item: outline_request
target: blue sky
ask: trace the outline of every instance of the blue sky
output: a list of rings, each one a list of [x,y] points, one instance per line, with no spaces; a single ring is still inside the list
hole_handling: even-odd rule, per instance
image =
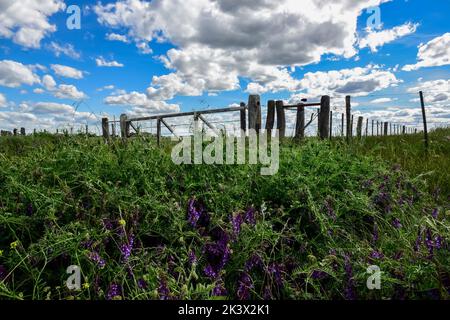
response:
[[[315,100],[322,94],[329,94],[338,112],[346,93],[354,96],[356,112],[375,119],[390,118],[394,121],[419,125],[417,90],[425,91],[433,122],[448,124],[449,117],[450,25],[448,18],[450,2],[446,0],[426,2],[418,0],[368,1],[332,1],[338,7],[334,16],[325,8],[314,8],[314,1],[305,1],[299,9],[299,1],[283,0],[276,4],[263,0],[210,0],[182,1],[178,0],[150,1],[131,0],[94,2],[49,0],[38,6],[34,0],[28,0],[20,6],[9,0],[0,0],[0,125],[4,129],[23,126],[51,129],[55,127],[96,123],[102,115],[117,116],[124,112],[134,115],[150,114],[228,106],[246,100],[249,93],[262,94],[262,100],[279,99],[294,102],[303,97]],[[70,15],[65,12],[69,5],[78,5],[81,9],[81,30],[67,30],[66,21]],[[381,14],[380,29],[367,30],[367,21],[373,15],[365,9],[377,4]],[[124,41],[109,41],[106,36],[112,34]],[[55,71],[52,65],[74,68]],[[121,66],[101,66],[100,60]],[[147,50],[138,49],[136,45],[145,45]],[[422,44],[422,55],[417,55]]]

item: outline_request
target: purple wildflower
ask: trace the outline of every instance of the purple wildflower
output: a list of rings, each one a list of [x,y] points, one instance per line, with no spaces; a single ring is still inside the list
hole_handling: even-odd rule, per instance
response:
[[[6,278],[7,272],[6,267],[4,265],[0,265],[0,281],[2,281]]]
[[[237,296],[239,300],[249,300],[250,298],[250,291],[253,287],[253,282],[251,278],[248,274],[249,273],[243,272],[238,282],[238,285]]]
[[[434,243],[432,237],[431,230],[428,228],[426,232],[425,244],[427,248],[429,251],[429,256],[430,260],[433,256],[434,254]]]
[[[422,230],[423,229],[419,228],[417,237],[415,243],[414,247],[414,251],[417,252],[419,251],[422,240]]]
[[[197,263],[197,257],[194,251],[191,250],[188,254],[188,260],[190,265],[193,265]]]
[[[442,248],[443,248],[443,238],[440,236],[436,236],[435,239],[435,246],[437,250],[438,248],[438,250]]]
[[[437,219],[439,214],[439,210],[436,208],[434,209],[433,209],[432,213],[432,217],[435,219]]]
[[[241,226],[244,221],[243,218],[244,217],[240,214],[235,214],[237,215],[233,215],[231,218],[233,233],[235,237],[239,236],[241,230]]]
[[[206,258],[207,264],[204,270],[205,273],[208,277],[213,278],[217,277],[220,272],[224,267],[229,260],[231,255],[231,252],[229,246],[229,237],[224,231],[220,230],[214,230],[212,235],[216,242],[206,244],[204,247],[203,252]]]
[[[143,279],[139,279],[137,283],[139,288],[144,290],[147,289],[148,286],[146,281]]]
[[[222,280],[223,279],[219,279],[216,283],[216,285],[213,290],[212,293],[213,296],[227,296],[227,291]]]
[[[403,253],[402,251],[398,251],[393,257],[394,260],[400,260],[402,258],[403,254]]]
[[[120,250],[124,261],[127,261],[129,258],[133,249],[134,244],[134,240],[135,240],[133,235],[131,235],[129,240],[128,243],[125,243],[121,245]]]
[[[397,218],[395,218],[392,223],[395,228],[398,229],[402,228],[402,225],[399,219]]]
[[[353,277],[353,273],[352,266],[351,264],[349,255],[345,255],[344,258],[344,268],[347,280],[345,289],[344,290],[345,298],[348,300],[354,300],[356,299],[355,288],[355,282]]]
[[[328,273],[325,272],[320,270],[314,270],[311,275],[312,278],[316,280],[321,280],[327,277],[328,277]]]
[[[384,257],[384,255],[378,251],[376,250],[375,250],[370,254],[370,258],[375,259],[383,259]]]
[[[275,281],[278,286],[282,286],[283,282],[283,266],[279,264],[275,263],[271,263],[273,264],[270,264],[267,271],[269,272],[267,273],[273,274]]]
[[[325,205],[327,212],[328,216],[334,221],[336,221],[336,214],[331,204],[331,200],[327,200],[325,201]]]
[[[194,199],[191,199],[188,204],[188,220],[192,227],[196,228],[203,227],[207,227],[210,221],[210,219],[209,215],[205,212],[204,208],[199,202]]]
[[[386,213],[389,213],[391,210],[391,204],[390,206],[391,200],[391,196],[387,193],[383,191],[376,195],[373,201],[376,206],[381,210]]]
[[[162,300],[169,300],[170,291],[165,280],[161,279],[159,283],[158,292],[161,301]]]
[[[379,237],[378,227],[377,223],[374,223],[373,230],[372,239],[375,244],[378,241]]]
[[[97,264],[97,266],[101,268],[102,269],[105,267],[106,263],[104,259],[102,258],[101,257],[97,251],[93,251],[88,254],[89,259]]]
[[[245,264],[245,271],[249,272],[255,268],[255,267],[262,268],[263,266],[263,262],[260,256],[256,254],[254,254]]]
[[[256,225],[256,220],[255,215],[256,211],[255,208],[251,207],[246,211],[244,219],[246,223],[252,226]]]
[[[103,219],[102,221],[103,225],[105,228],[105,229],[110,231],[114,229],[115,227],[114,222],[110,219]]]
[[[121,297],[122,295],[122,290],[121,286],[115,283],[112,283],[109,288],[107,294],[107,300],[113,300],[118,297]]]
[[[266,286],[264,290],[263,296],[264,300],[272,300],[273,298],[273,296],[271,290],[269,286]]]

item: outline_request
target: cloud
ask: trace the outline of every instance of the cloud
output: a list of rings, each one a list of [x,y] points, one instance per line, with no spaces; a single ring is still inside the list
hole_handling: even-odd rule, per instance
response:
[[[7,60],[0,60],[0,85],[12,88],[16,88],[21,86],[22,84],[31,85],[35,84],[40,82],[39,78],[33,71],[31,67],[15,61]]]
[[[42,83],[45,89],[51,93],[54,96],[60,99],[65,99],[80,100],[86,98],[86,94],[80,91],[73,85],[69,85],[65,84],[57,85],[53,77],[49,75],[45,75],[42,79]]]
[[[45,114],[49,113],[53,115],[56,114],[72,113],[76,110],[71,106],[66,104],[55,103],[51,102],[38,102],[31,108],[30,112],[34,113],[35,114]]]
[[[160,113],[161,114],[171,112],[179,112],[180,109],[178,105],[174,104],[169,104],[165,101],[151,100],[146,94],[133,91],[133,92],[116,95],[109,96],[104,99],[105,104],[110,105],[131,106],[130,114],[135,115],[144,115]]]
[[[33,91],[33,93],[37,94],[41,94],[45,93],[45,90],[44,90],[40,88],[35,88]]]
[[[386,44],[394,41],[399,38],[409,35],[417,31],[418,24],[407,23],[399,26],[397,26],[391,29],[379,31],[369,30],[367,35],[359,41],[359,48],[363,49],[364,48],[369,47],[372,52],[377,52],[379,47],[381,47]]]
[[[45,88],[50,91],[54,89],[56,87],[56,83],[53,77],[49,75],[44,75],[42,79],[42,83]]]
[[[370,103],[375,104],[380,104],[392,102],[396,100],[397,99],[389,98],[377,98],[379,99],[375,99],[371,101],[370,102]]]
[[[24,1],[8,0],[2,0],[0,4],[0,37],[11,39],[15,43],[27,48],[39,48],[41,40],[47,35],[56,31],[56,26],[49,23],[49,17],[58,12],[65,9],[66,6],[62,0],[28,0]]]
[[[404,71],[410,71],[417,70],[424,67],[433,67],[446,65],[450,65],[450,33],[445,33],[445,34],[432,40],[425,44],[420,44],[417,57],[418,62],[415,64],[406,65],[401,69]]]
[[[56,57],[60,57],[61,53],[71,58],[76,59],[80,59],[82,54],[75,50],[74,46],[71,44],[64,44],[62,45],[55,42],[51,42],[47,47],[48,49],[54,53]]]
[[[83,72],[79,70],[72,67],[56,64],[52,64],[51,67],[54,72],[58,75],[63,77],[77,79],[82,79],[83,77]]]
[[[114,33],[109,33],[106,35],[106,39],[110,41],[118,41],[126,43],[129,43],[129,41],[126,35],[122,35]]]
[[[123,67],[124,65],[118,62],[113,60],[114,61],[107,61],[101,56],[95,59],[97,66],[102,67]]]
[[[93,8],[100,23],[113,29],[126,30],[128,37],[138,44],[167,41],[176,46],[160,58],[167,68],[172,69],[181,82],[202,90],[214,92],[239,89],[239,78],[249,79],[251,84],[246,91],[272,92],[295,89],[298,84],[286,67],[306,65],[319,62],[323,54],[331,54],[341,57],[349,58],[355,55],[357,18],[365,8],[375,6],[389,0],[335,0],[325,6],[324,1],[304,0],[300,6],[297,1],[291,0],[270,1],[266,0],[197,0],[193,1],[171,0],[154,0],[150,2],[137,0],[123,0],[112,3],[98,4]]]
[[[420,82],[415,86],[411,87],[407,89],[408,92],[418,94],[420,90],[424,92],[424,99],[427,104],[438,106],[446,107],[450,109],[450,80],[439,79],[439,80]],[[413,102],[419,102],[419,97],[411,100]]]
[[[396,86],[401,82],[391,71],[382,70],[379,66],[373,65],[369,65],[365,67],[359,67],[351,69],[334,70],[326,72],[310,72],[305,74],[299,85],[302,92],[293,95],[290,100],[298,103],[303,98],[318,98],[323,95],[329,95],[335,97],[342,97],[346,95],[351,95],[356,97],[361,96],[366,96],[373,92],[379,91],[391,87]]]
[[[8,106],[7,105],[7,100],[4,94],[0,93],[0,108]]]

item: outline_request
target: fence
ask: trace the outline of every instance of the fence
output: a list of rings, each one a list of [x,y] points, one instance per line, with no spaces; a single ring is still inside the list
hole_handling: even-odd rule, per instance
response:
[[[288,136],[286,118],[294,116],[295,124],[292,135],[294,139],[301,140],[307,136],[306,132],[309,130],[309,135],[316,135],[322,139],[328,139],[334,137],[344,137],[348,140],[354,137],[360,139],[364,136],[380,136],[414,134],[419,133],[417,128],[413,128],[406,125],[386,121],[372,120],[359,115],[357,120],[352,112],[352,96],[345,96],[345,113],[336,113],[331,110],[331,98],[323,95],[320,102],[308,103],[304,99],[300,104],[290,105],[286,104],[281,100],[271,100],[266,104],[267,111],[265,115],[265,129],[270,136],[275,127],[275,119],[279,137],[284,138]],[[165,128],[166,133],[179,139],[180,134],[175,130],[181,126],[192,126],[192,124],[169,123],[169,119],[179,119],[188,117],[195,122],[200,122],[217,135],[224,131],[217,128],[216,124],[227,122],[225,120],[215,122],[205,116],[226,113],[239,113],[239,119],[228,122],[239,122],[239,131],[245,133],[249,129],[253,129],[259,132],[262,128],[263,123],[260,99],[260,95],[250,95],[247,104],[241,103],[239,107],[234,107],[199,111],[195,111],[152,116],[129,118],[126,114],[122,114],[119,121],[111,121],[107,118],[102,118],[102,135],[106,141],[113,137],[117,137],[116,128],[119,124],[121,138],[125,140],[131,137],[139,135],[150,135],[155,137],[159,146]],[[422,91],[420,97],[422,111],[423,129],[425,143],[428,147],[428,134],[425,107]],[[142,122],[155,121],[156,133],[146,131],[149,127],[142,126]],[[296,111],[294,115],[287,113],[292,110]]]

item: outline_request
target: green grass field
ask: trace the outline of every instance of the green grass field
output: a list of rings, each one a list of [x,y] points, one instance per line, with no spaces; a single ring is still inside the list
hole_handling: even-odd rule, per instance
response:
[[[281,148],[279,173],[273,176],[260,176],[259,166],[245,165],[221,166],[217,165],[177,166],[171,160],[169,143],[159,150],[153,141],[131,140],[125,145],[118,141],[107,145],[96,137],[44,135],[0,138],[0,299],[440,299],[450,298],[450,210],[449,205],[450,129],[442,129],[430,133],[431,144],[429,152],[424,153],[421,135],[368,139],[349,144],[336,140],[323,142],[311,139],[299,144],[287,141]],[[73,292],[65,286],[69,265],[81,266],[82,288]],[[368,290],[366,283],[368,276],[367,267],[377,265],[381,271],[381,290]]]

